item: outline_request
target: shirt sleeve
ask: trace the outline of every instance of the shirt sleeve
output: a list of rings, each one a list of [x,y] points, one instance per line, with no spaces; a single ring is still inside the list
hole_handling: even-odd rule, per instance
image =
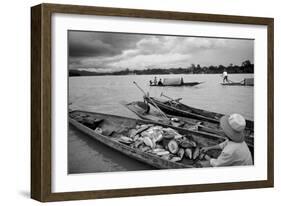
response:
[[[224,149],[227,144],[229,141],[230,140],[225,140],[225,141],[219,144],[219,147],[222,149]]]
[[[215,167],[224,166],[228,166],[232,164],[233,160],[233,159],[232,155],[228,153],[223,151],[217,159],[210,159],[210,162],[211,166]]]

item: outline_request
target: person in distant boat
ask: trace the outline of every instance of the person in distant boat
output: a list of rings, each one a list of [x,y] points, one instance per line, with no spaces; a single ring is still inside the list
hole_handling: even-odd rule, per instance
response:
[[[226,70],[224,69],[223,73],[222,74],[223,79],[223,83],[227,82],[228,83],[229,82],[228,78],[228,74]]]
[[[155,75],[154,80],[154,85],[157,85],[157,77]]]
[[[154,84],[153,83],[151,79],[150,82],[149,80],[150,86]]]
[[[227,166],[236,166],[249,165],[253,165],[252,157],[249,149],[247,145],[244,140],[244,131],[246,124],[246,122],[243,116],[239,114],[234,114],[230,115],[223,116],[220,120],[220,126],[227,137],[227,140],[219,144],[214,146],[206,147],[201,148],[200,152],[206,154],[205,156],[206,161],[201,162],[201,166],[210,166],[214,167]],[[212,158],[205,153],[209,150],[213,149],[221,149],[222,151],[218,158]]]
[[[184,84],[183,77],[181,77],[181,85],[183,85]]]
[[[158,82],[158,85],[161,86],[163,85],[161,78],[160,78]]]

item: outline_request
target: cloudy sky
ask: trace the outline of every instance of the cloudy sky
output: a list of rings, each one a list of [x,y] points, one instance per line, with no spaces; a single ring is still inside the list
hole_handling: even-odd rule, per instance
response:
[[[176,68],[181,67],[185,68],[193,64],[204,66],[216,65],[226,65],[233,64],[241,65],[242,62],[249,59],[253,63],[254,41],[252,40],[213,38],[192,37],[172,36],[149,35],[116,33],[90,32],[76,31],[69,31],[68,45],[69,53],[69,69],[80,69],[92,71],[100,71],[105,72],[121,70],[128,68],[132,70],[136,69],[157,68]]]

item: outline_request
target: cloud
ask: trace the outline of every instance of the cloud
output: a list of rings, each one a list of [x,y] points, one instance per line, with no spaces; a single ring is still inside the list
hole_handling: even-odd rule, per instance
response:
[[[128,49],[135,47],[137,41],[142,37],[139,35],[124,35],[117,33],[90,32],[80,31],[69,31],[69,55],[72,57],[89,57],[112,56],[116,55],[121,54],[123,50]]]
[[[108,70],[109,71],[127,69],[125,68],[136,69],[142,69],[154,67],[168,68],[175,67],[186,67],[193,63],[203,65],[201,66],[218,65],[241,64],[241,62],[247,59],[253,62],[254,41],[250,40],[215,38],[192,37],[174,36],[150,35],[114,33],[90,32],[83,32],[71,31],[69,34],[69,69],[76,69]]]
[[[175,54],[158,54],[142,55],[138,55],[134,57],[129,59],[125,59],[115,62],[108,64],[108,67],[113,68],[125,68],[129,66],[127,65],[131,65],[131,67],[129,68],[135,69],[139,69],[155,67],[167,68],[174,67],[180,67],[187,66],[191,56],[187,54],[183,55],[184,54],[177,54],[173,53]]]

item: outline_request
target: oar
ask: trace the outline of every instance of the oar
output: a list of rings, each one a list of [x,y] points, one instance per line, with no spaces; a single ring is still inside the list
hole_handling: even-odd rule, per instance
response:
[[[145,92],[135,81],[133,82],[137,87],[137,88],[143,92],[144,94],[151,102],[157,109],[160,113],[162,116],[163,114],[163,118],[164,117],[168,120],[170,119],[165,115],[164,111],[163,113],[162,111],[155,103],[148,95],[147,96]]]
[[[170,97],[163,94],[163,91],[160,95],[161,98],[163,96],[170,100],[178,102],[181,100],[182,100],[182,98],[174,99],[173,99]]]

